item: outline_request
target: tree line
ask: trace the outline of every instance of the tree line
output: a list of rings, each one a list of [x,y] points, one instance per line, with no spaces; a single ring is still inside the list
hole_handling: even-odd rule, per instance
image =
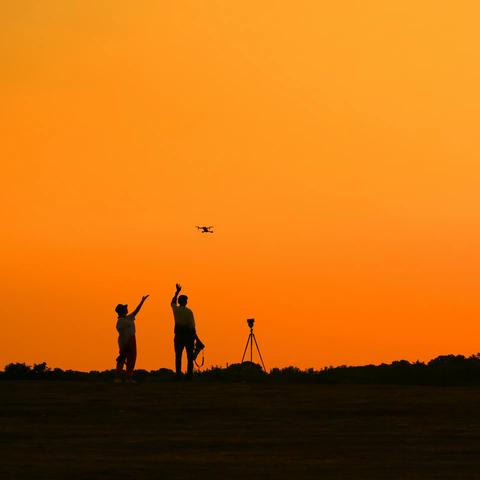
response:
[[[320,369],[300,369],[294,366],[283,368],[274,368],[265,373],[260,365],[249,362],[222,367],[214,367],[194,372],[195,381],[241,381],[279,383],[346,384],[382,384],[405,385],[480,385],[480,353],[467,357],[460,355],[445,355],[439,356],[425,363],[420,361],[410,362],[405,360],[395,361],[389,364],[354,366],[331,366]],[[43,362],[32,366],[22,363],[9,363],[0,374],[0,380],[34,380],[57,381],[114,381],[115,370],[93,371],[85,372],[49,367]],[[175,376],[172,370],[162,368],[158,370],[135,370],[135,378],[139,381],[173,381]]]

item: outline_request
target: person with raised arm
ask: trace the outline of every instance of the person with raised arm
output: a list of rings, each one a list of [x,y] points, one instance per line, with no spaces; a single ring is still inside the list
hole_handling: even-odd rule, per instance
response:
[[[118,316],[116,327],[118,334],[119,355],[116,360],[116,373],[115,382],[119,383],[123,381],[123,367],[126,362],[126,381],[130,383],[136,383],[132,378],[136,360],[137,350],[135,332],[135,318],[141,309],[145,301],[150,295],[142,296],[141,301],[132,313],[128,314],[128,305],[118,304],[115,309]]]
[[[186,349],[187,361],[187,368],[186,379],[191,380],[193,373],[193,365],[195,358],[195,346],[195,342],[198,342],[197,350],[199,351],[204,348],[203,343],[197,338],[194,316],[192,310],[186,306],[189,298],[185,295],[179,295],[182,288],[177,282],[175,294],[171,301],[171,306],[173,311],[174,321],[174,338],[175,360],[175,367],[177,379],[182,378],[182,370],[181,366],[183,350]]]

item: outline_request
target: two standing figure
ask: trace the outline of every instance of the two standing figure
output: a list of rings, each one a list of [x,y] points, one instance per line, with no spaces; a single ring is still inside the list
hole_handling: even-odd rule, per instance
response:
[[[183,350],[186,350],[187,360],[187,368],[186,379],[191,380],[193,373],[193,365],[196,357],[200,351],[204,348],[204,344],[200,341],[196,333],[195,322],[193,313],[191,309],[187,307],[188,298],[185,294],[179,296],[182,286],[176,283],[176,290],[171,302],[174,320],[174,342],[176,379],[182,378],[182,369],[181,369]],[[118,341],[120,353],[117,358],[116,377],[115,382],[122,382],[123,368],[126,363],[126,380],[133,383],[132,376],[135,365],[137,351],[135,333],[135,317],[139,312],[148,296],[147,294],[132,313],[128,314],[128,305],[118,304],[115,310],[118,315],[116,327],[119,334]]]

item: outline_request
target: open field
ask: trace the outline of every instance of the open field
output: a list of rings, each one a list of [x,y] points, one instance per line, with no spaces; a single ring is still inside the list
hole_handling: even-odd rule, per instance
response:
[[[51,479],[204,478],[208,479],[251,478],[396,479],[480,479],[480,388],[456,388],[373,386],[273,385],[238,383],[155,382],[133,385],[116,385],[108,383],[19,381],[1,381],[0,389],[0,479]]]

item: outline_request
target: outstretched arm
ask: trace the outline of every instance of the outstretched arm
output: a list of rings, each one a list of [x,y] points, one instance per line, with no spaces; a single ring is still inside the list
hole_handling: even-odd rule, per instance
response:
[[[172,306],[176,306],[177,305],[177,301],[178,295],[181,290],[181,285],[177,283],[176,286],[176,291],[173,298],[172,297],[171,304]]]
[[[135,316],[138,314],[143,305],[143,304],[145,301],[149,296],[150,295],[145,295],[147,296],[143,296],[140,302],[136,308],[130,315]]]

